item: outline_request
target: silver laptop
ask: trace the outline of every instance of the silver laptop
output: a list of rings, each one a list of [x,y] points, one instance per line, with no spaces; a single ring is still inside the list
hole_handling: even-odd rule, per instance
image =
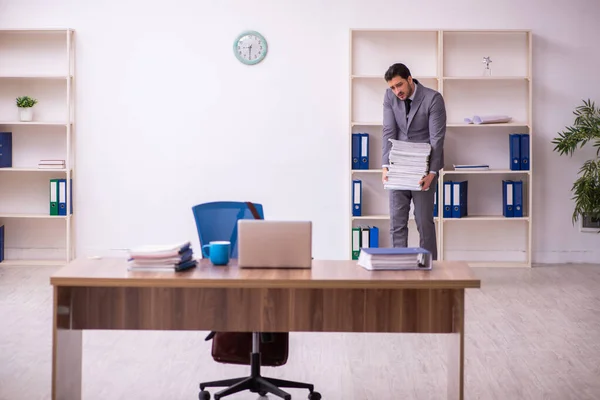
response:
[[[311,268],[312,262],[312,221],[286,221],[242,219],[238,221],[238,266],[244,268]]]

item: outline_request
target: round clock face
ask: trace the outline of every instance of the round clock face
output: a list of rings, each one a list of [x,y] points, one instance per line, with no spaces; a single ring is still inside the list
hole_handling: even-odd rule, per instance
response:
[[[267,53],[267,43],[263,36],[257,32],[253,31],[248,31],[239,35],[234,42],[233,49],[234,53],[239,61],[245,64],[252,65],[261,62],[265,57]]]

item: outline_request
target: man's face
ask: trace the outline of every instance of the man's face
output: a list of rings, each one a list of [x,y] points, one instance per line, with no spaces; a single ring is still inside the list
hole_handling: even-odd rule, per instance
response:
[[[411,75],[406,80],[398,76],[395,76],[388,82],[389,86],[393,92],[400,100],[404,100],[408,98],[412,95],[413,91],[413,83]]]

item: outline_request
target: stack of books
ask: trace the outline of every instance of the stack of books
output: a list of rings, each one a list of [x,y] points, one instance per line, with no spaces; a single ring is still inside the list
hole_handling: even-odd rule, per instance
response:
[[[53,160],[43,159],[39,161],[38,166],[39,169],[65,169],[65,160]]]
[[[429,160],[432,146],[428,143],[419,143],[396,140],[397,139],[389,139],[392,144],[389,156],[389,160],[387,180],[384,184],[384,188],[390,190],[411,190],[418,191],[422,190],[420,183],[421,179],[429,173]]]
[[[197,265],[197,261],[193,256],[193,252],[190,242],[179,243],[164,245],[146,245],[133,248],[129,250],[128,269],[132,271],[181,271],[193,268]]]
[[[405,248],[361,248],[357,264],[368,270],[432,270],[432,259],[431,254],[428,250],[418,247],[409,247]]]

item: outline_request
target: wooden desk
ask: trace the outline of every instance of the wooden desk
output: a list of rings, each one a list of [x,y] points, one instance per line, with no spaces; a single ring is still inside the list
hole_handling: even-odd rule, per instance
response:
[[[314,261],[311,270],[240,269],[233,262],[227,267],[214,267],[202,259],[197,268],[183,273],[165,272],[128,272],[126,259],[105,259],[99,260],[77,259],[55,273],[49,280],[54,287],[54,309],[52,391],[52,399],[78,400],[82,394],[82,331],[87,329],[106,330],[187,330],[224,331],[397,332],[450,334],[451,339],[449,364],[448,399],[464,399],[464,291],[468,288],[480,288],[480,280],[475,278],[467,264],[462,262],[436,262],[432,271],[368,271],[357,265],[355,261]]]

